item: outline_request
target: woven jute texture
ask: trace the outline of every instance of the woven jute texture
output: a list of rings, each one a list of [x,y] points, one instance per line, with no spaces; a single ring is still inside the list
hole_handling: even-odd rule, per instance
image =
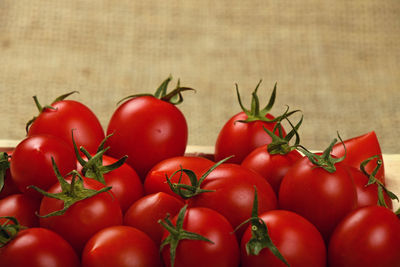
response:
[[[324,149],[339,132],[343,140],[375,130],[384,153],[400,153],[400,0],[344,0],[330,1],[308,0],[299,1],[279,0],[218,0],[185,1],[80,0],[57,1],[51,0],[0,0],[0,7],[0,139],[22,139],[25,135],[25,122],[38,113],[31,96],[36,95],[42,104],[50,103],[57,96],[73,90],[81,92],[69,98],[83,102],[95,112],[105,129],[118,101],[126,96],[137,93],[153,93],[160,83],[171,74],[174,78],[171,90],[179,77],[182,85],[195,88],[196,92],[184,92],[185,101],[179,107],[187,118],[189,129],[189,145],[214,145],[219,131],[224,123],[241,109],[236,98],[235,86],[237,82],[245,106],[250,107],[251,93],[261,78],[259,93],[261,105],[266,105],[273,86],[277,81],[277,99],[271,114],[278,115],[285,111],[287,105],[292,109],[300,109],[305,117],[300,130],[303,145],[314,150]]]

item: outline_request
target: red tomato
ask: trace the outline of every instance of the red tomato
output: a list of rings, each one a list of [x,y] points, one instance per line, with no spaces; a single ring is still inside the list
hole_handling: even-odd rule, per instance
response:
[[[192,170],[199,178],[209,169],[215,164],[214,162],[202,157],[180,156],[166,159],[160,162],[153,167],[148,173],[145,179],[144,183],[144,187],[147,195],[148,194],[160,192],[164,192],[173,196],[180,198],[178,195],[173,192],[166,181],[166,175],[170,178],[172,183],[177,183],[180,178],[181,172],[177,172],[173,177],[172,174],[181,168]],[[181,180],[181,183],[186,184],[190,184],[190,181],[187,175],[183,172]]]
[[[79,267],[80,265],[79,258],[71,246],[71,245],[57,234],[47,229],[41,228],[29,228],[19,232],[6,246],[0,248],[0,262],[2,267],[26,267],[24,266],[35,267],[51,266],[58,267]]]
[[[124,163],[124,164],[108,173],[104,173],[103,176],[107,186],[111,186],[112,187],[111,191],[113,192],[119,203],[121,207],[123,213],[137,200],[143,196],[144,192],[143,186],[139,177],[135,171],[128,164]],[[103,167],[114,163],[118,160],[103,154],[102,161]],[[82,167],[78,161],[77,165],[77,169],[80,173],[82,171]],[[87,158],[84,159],[87,160]]]
[[[33,196],[40,197],[42,196],[32,189],[28,189],[28,186],[34,185],[44,190],[46,190],[57,182],[57,178],[54,172],[51,158],[54,158],[61,174],[65,175],[76,168],[76,159],[74,151],[68,144],[59,138],[54,136],[41,134],[41,135],[29,136],[20,142],[16,147],[13,153],[10,165],[11,174],[14,182],[18,187],[21,192],[27,192]]]
[[[40,218],[40,226],[50,229],[59,234],[71,244],[79,254],[86,243],[93,234],[102,229],[109,226],[118,225],[122,225],[122,213],[117,199],[112,194],[112,192],[104,192],[74,203],[63,215],[44,218]],[[43,216],[55,211],[62,210],[64,206],[63,201],[45,196],[41,202],[39,215]],[[83,177],[84,188],[99,190],[105,186],[97,181],[92,179]],[[53,193],[61,192],[61,188],[60,184],[56,184],[47,191]]]
[[[346,149],[346,156],[343,162],[358,169],[360,168],[360,164],[366,159],[372,156],[379,155],[379,157],[382,161],[382,154],[378,139],[377,138],[376,134],[373,130],[372,132],[346,140],[344,142]],[[338,143],[333,147],[332,154],[336,156],[340,157],[344,155],[344,148],[342,143]],[[375,159],[368,163],[365,168],[368,173],[371,173],[375,167],[377,159]],[[376,177],[384,183],[384,165],[383,163],[376,176]]]
[[[335,164],[336,170],[332,173],[321,167],[318,167],[305,157],[296,162],[289,170],[284,177],[281,183],[279,194],[279,205],[281,209],[293,211],[304,217],[316,226],[326,241],[327,241],[334,228],[341,219],[356,207],[357,201],[357,196],[355,187],[350,175],[347,170],[344,163],[340,162]]]
[[[352,176],[356,188],[357,194],[357,207],[362,207],[366,206],[377,205],[378,201],[378,184],[372,184],[367,186],[369,178],[357,168],[350,166],[349,171]],[[383,193],[385,202],[389,209],[392,209],[393,207],[391,198],[384,192]]]
[[[227,218],[231,225],[235,228],[248,218],[252,211],[254,195],[254,187],[256,187],[258,192],[259,206],[259,213],[265,212],[277,208],[277,198],[272,188],[266,180],[257,173],[241,166],[236,164],[225,163],[220,165],[210,173],[201,185],[201,189],[208,190],[214,190],[214,192],[206,192],[195,196],[188,200],[191,207],[207,207],[215,210]],[[240,228],[236,233],[239,239],[244,232],[244,228]]]
[[[389,267],[400,266],[400,223],[399,219],[392,211],[380,206],[369,206],[355,210],[343,219],[332,234],[328,249],[329,266],[334,267],[341,267],[345,266],[358,267]]]
[[[296,150],[293,150],[284,155],[278,154],[270,154],[267,149],[268,145],[264,145],[257,148],[247,155],[243,161],[241,165],[258,173],[266,179],[270,184],[274,190],[277,195],[279,191],[280,184],[284,176],[292,165],[303,156]]]
[[[86,244],[82,254],[82,267],[118,266],[119,267],[129,266],[146,267],[153,267],[162,266],[158,249],[153,241],[143,232],[135,228],[127,226],[111,226],[101,230],[91,237]]]
[[[188,208],[185,213],[182,224],[182,229],[186,231],[198,234],[206,238],[212,242],[184,239],[180,240],[177,246],[174,264],[175,267],[185,266],[198,267],[202,267],[206,266],[211,267],[218,267],[239,266],[239,247],[235,235],[232,234],[233,228],[224,216],[213,210],[206,208]],[[170,261],[170,245],[168,244],[162,248],[162,257],[166,266],[171,266]],[[170,235],[166,230],[163,239],[164,240]],[[177,224],[177,215],[171,222]]]
[[[72,149],[73,145],[71,135],[71,130],[74,129],[74,137],[78,147],[83,146],[91,153],[96,151],[98,146],[105,137],[103,128],[95,114],[85,105],[80,102],[71,100],[62,100],[52,103],[51,106],[55,109],[45,108],[43,109],[30,126],[28,132],[28,136],[39,134],[47,134],[56,136],[62,139],[69,144]]]
[[[25,194],[14,194],[6,197],[7,198],[0,199],[0,217],[5,216],[15,217],[18,221],[20,225],[27,227],[39,227],[39,218],[36,214],[39,210],[40,200],[29,196]],[[4,220],[0,219],[0,225]]]
[[[120,105],[113,114],[108,125],[107,135],[114,133],[107,141],[107,144],[110,148],[107,153],[111,156],[117,158],[128,155],[127,163],[132,166],[141,178],[143,180],[150,169],[156,164],[164,159],[176,156],[182,156],[186,149],[188,134],[188,129],[185,117],[182,113],[175,105],[152,96],[141,96],[129,100]]]
[[[326,247],[323,239],[321,235],[314,225],[298,214],[289,211],[279,210],[274,210],[263,213],[258,217],[266,223],[268,229],[268,233],[273,243],[285,259],[291,266],[304,267],[311,267],[326,266]],[[245,232],[241,241],[241,262],[243,267],[249,266],[287,266],[279,259],[267,248],[263,248],[258,255],[248,255],[246,251],[246,245],[252,237],[251,225],[249,225]]]
[[[247,155],[256,148],[263,145],[268,144],[272,141],[272,138],[268,135],[264,129],[264,127],[273,132],[276,124],[274,121],[275,117],[269,113],[270,110],[274,104],[276,91],[276,83],[267,106],[260,110],[259,100],[257,95],[257,91],[261,82],[261,80],[252,94],[252,99],[251,110],[245,109],[241,102],[238,88],[236,84],[236,89],[239,103],[243,111],[236,114],[227,121],[219,132],[215,146],[215,160],[218,161],[233,155],[234,157],[229,159],[228,162],[240,164]],[[285,131],[282,127],[282,135],[286,135]]]
[[[163,229],[157,221],[165,218],[168,213],[172,216],[175,216],[184,205],[184,202],[183,202],[177,198],[163,192],[158,192],[160,193],[149,194],[138,200],[127,210],[124,216],[124,225],[132,226],[144,232],[159,246],[163,233]]]

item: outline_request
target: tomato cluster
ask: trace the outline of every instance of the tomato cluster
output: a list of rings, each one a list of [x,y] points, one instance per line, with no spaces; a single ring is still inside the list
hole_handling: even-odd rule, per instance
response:
[[[292,117],[302,112],[287,108],[280,116],[270,114],[276,95],[276,84],[266,107],[261,108],[257,94],[261,81],[252,94],[251,109],[246,109],[242,103],[237,84],[236,91],[242,112],[234,115],[221,127],[213,155],[186,155],[188,128],[184,115],[176,106],[183,101],[182,92],[194,89],[178,85],[170,92],[166,91],[172,77],[168,77],[153,94],[134,95],[123,99],[112,115],[106,130],[102,128],[95,114],[81,102],[67,99],[73,92],[57,98],[51,105],[43,106],[33,97],[40,113],[27,124],[27,136],[11,151],[0,152],[0,266],[219,266],[302,266],[306,267],[331,266],[400,266],[400,230],[399,211],[392,211],[392,201],[398,198],[386,188],[382,153],[374,131],[342,141],[339,133],[325,150],[315,153],[311,152],[301,144],[298,131],[303,121],[303,116],[294,124]]]

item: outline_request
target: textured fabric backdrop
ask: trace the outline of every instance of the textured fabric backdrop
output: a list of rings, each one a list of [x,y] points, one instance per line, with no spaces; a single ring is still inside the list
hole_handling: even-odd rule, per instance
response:
[[[232,115],[240,111],[233,84],[238,83],[245,105],[250,105],[250,94],[260,79],[264,79],[259,91],[261,102],[265,105],[276,81],[278,85],[277,102],[271,113],[277,115],[284,111],[286,105],[303,111],[304,121],[301,131],[302,143],[311,149],[324,149],[339,131],[344,139],[376,130],[384,153],[400,153],[399,131],[400,127],[400,0],[349,0],[327,1],[312,0],[294,1],[250,0],[246,1],[228,0],[177,1],[81,0],[58,1],[50,0],[0,0],[0,103],[2,110],[0,118],[0,139],[22,139],[25,133],[24,125],[37,111],[31,96],[37,95],[42,104],[50,103],[56,96],[77,89],[81,94],[70,97],[88,105],[97,115],[105,128],[118,100],[133,93],[152,93],[170,73],[174,77],[173,86],[179,77],[182,85],[196,88],[198,93],[186,92],[184,103],[179,106],[187,118],[189,127],[189,145],[214,145],[219,130]]]

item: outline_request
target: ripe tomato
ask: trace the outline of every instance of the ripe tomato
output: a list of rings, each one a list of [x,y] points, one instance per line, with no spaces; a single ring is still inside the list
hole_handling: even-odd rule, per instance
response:
[[[204,190],[211,190],[214,192],[205,192],[188,199],[189,205],[193,207],[206,207],[217,211],[228,219],[232,226],[235,228],[249,217],[252,211],[254,195],[254,187],[258,189],[259,203],[259,211],[260,213],[277,208],[277,198],[272,188],[266,180],[257,173],[241,166],[236,164],[225,163],[220,165],[209,174],[204,180],[200,188]],[[242,236],[244,228],[240,228],[236,233],[239,239]]]
[[[175,253],[175,259],[172,257],[175,267],[185,266],[200,267],[206,266],[213,267],[231,267],[239,265],[239,247],[235,235],[232,234],[233,228],[224,216],[213,210],[201,207],[197,208],[182,209],[185,213],[181,213],[173,218],[172,222],[169,226],[173,227],[175,223],[178,229],[197,234],[207,238],[210,242],[202,240],[181,239],[177,245]],[[162,248],[162,256],[165,266],[171,266],[171,257],[170,244],[165,244]],[[163,240],[171,238],[169,232],[165,230]]]
[[[118,266],[119,267],[129,266],[146,267],[157,267],[162,265],[158,249],[153,241],[143,232],[133,227],[125,226],[111,226],[101,230],[92,236],[86,244],[82,254],[82,267]]]
[[[202,157],[190,156],[178,156],[170,158],[164,160],[155,165],[148,173],[144,181],[144,186],[146,194],[150,194],[160,192],[164,192],[173,196],[180,198],[181,197],[173,192],[166,181],[166,176],[171,179],[171,183],[177,183],[180,178],[181,172],[177,173],[173,176],[171,175],[181,168],[188,169],[192,171],[199,177],[202,175],[216,163],[208,159]],[[186,184],[190,184],[190,181],[187,175],[183,172],[181,180],[181,183]]]
[[[82,250],[85,244],[93,234],[102,229],[109,226],[118,225],[122,225],[122,213],[117,199],[113,196],[112,192],[104,192],[79,201],[70,206],[63,215],[60,215],[40,218],[40,226],[53,230],[69,242],[79,254]],[[64,209],[64,202],[59,199],[44,196],[41,202],[39,214],[43,216],[56,211]],[[83,177],[83,184],[84,188],[98,190],[104,188],[104,184],[92,179]],[[50,193],[57,193],[61,192],[61,186],[58,182],[47,191]]]
[[[325,150],[323,155],[319,158],[314,158],[318,156],[313,153],[314,163],[307,157],[300,159],[291,167],[282,180],[279,193],[279,205],[281,209],[293,211],[299,214],[314,224],[321,233],[325,240],[329,240],[330,235],[339,221],[349,212],[356,208],[357,200],[356,190],[352,179],[344,163],[339,161],[334,164],[334,170],[330,169],[330,164],[339,159],[333,158],[330,154],[330,150]],[[326,166],[319,166],[318,163],[323,164],[329,162]],[[331,145],[337,141],[335,140]]]
[[[346,149],[346,156],[343,162],[349,165],[359,169],[362,162],[366,159],[372,156],[379,155],[378,158],[368,163],[365,168],[367,172],[371,173],[376,166],[376,162],[379,158],[383,162],[381,149],[375,132],[373,131],[366,134],[348,139],[344,141]],[[344,148],[342,144],[339,143],[334,146],[332,150],[332,154],[338,157],[342,157],[345,153]],[[376,176],[376,177],[384,183],[384,165],[383,163]]]
[[[323,239],[321,235],[314,225],[301,216],[293,212],[282,210],[271,210],[260,215],[259,218],[264,221],[267,227],[269,236],[275,246],[290,266],[307,267],[311,266],[316,267],[322,267],[326,266],[326,247]],[[241,240],[241,263],[243,267],[252,266],[286,266],[283,262],[274,255],[267,247],[262,249],[258,255],[248,255],[246,251],[246,245],[252,237],[252,226],[249,224]]]
[[[25,267],[23,266],[36,267],[50,266],[59,267],[79,267],[80,263],[79,258],[69,243],[52,231],[44,228],[29,228],[21,231],[11,240],[5,246],[0,248],[0,262],[2,267]]]
[[[229,159],[228,162],[240,164],[247,155],[257,147],[270,143],[273,139],[265,132],[264,127],[273,132],[276,124],[275,121],[279,118],[276,118],[272,115],[269,112],[273,105],[275,100],[276,88],[276,83],[270,98],[268,105],[260,111],[259,100],[257,95],[257,91],[261,81],[260,82],[252,94],[252,104],[251,110],[245,109],[241,102],[237,84],[236,89],[239,103],[243,111],[238,113],[229,119],[223,126],[218,135],[215,146],[215,160],[219,161],[230,156],[234,155],[234,157]],[[288,117],[292,112],[284,114]],[[283,127],[281,132],[285,135]]]
[[[105,185],[113,187],[111,190],[117,199],[120,205],[121,209],[123,213],[137,200],[143,196],[144,192],[143,186],[139,177],[133,168],[128,164],[124,163],[119,167],[109,172],[102,174],[105,181]],[[103,155],[102,158],[102,166],[107,166],[114,163],[118,160],[109,156]],[[82,165],[77,161],[77,170],[82,173]],[[87,160],[87,158],[84,159]]]
[[[14,150],[10,164],[11,175],[14,182],[18,187],[21,192],[26,192],[32,196],[43,197],[32,189],[28,189],[28,186],[34,185],[44,190],[46,190],[57,182],[57,178],[53,170],[51,157],[53,158],[57,165],[61,174],[65,175],[76,168],[76,159],[73,148],[61,139],[50,135],[41,134],[39,135],[29,136],[20,142]]]
[[[389,267],[400,266],[400,222],[396,215],[390,210],[380,206],[368,206],[356,210],[347,215],[336,228],[332,235],[329,243],[328,252],[329,266],[334,267],[342,267],[346,266],[357,267]]]
[[[258,173],[266,179],[273,188],[275,193],[278,194],[279,190],[280,184],[284,176],[292,165],[303,156],[296,150],[293,150],[284,155],[278,154],[269,154],[266,144],[255,149],[249,154],[246,156],[241,165]]]
[[[85,105],[80,102],[72,100],[63,99],[72,93],[70,93],[56,99],[50,106],[54,108],[42,107],[38,103],[36,97],[34,98],[40,112],[40,114],[34,119],[27,132],[28,136],[39,134],[47,134],[56,136],[62,139],[69,144],[72,149],[73,145],[71,135],[71,130],[75,128],[74,135],[78,147],[83,146],[90,152],[95,152],[98,146],[104,138],[104,131],[96,115]]]
[[[132,226],[142,231],[148,235],[154,241],[157,246],[159,246],[163,233],[163,229],[157,221],[165,218],[167,214],[175,216],[184,205],[184,202],[175,197],[163,192],[157,192],[159,193],[150,194],[145,196],[138,200],[128,209],[124,215],[124,225]]]
[[[107,140],[107,144],[110,148],[107,153],[111,156],[117,158],[128,155],[127,163],[132,166],[141,178],[143,180],[150,169],[156,164],[164,159],[176,156],[182,156],[186,149],[188,134],[188,128],[185,117],[179,109],[173,104],[169,102],[150,95],[133,97],[121,104],[114,112],[109,122],[107,130],[107,135],[114,134]]]
[[[0,200],[0,217],[8,216],[15,217],[18,221],[20,225],[27,227],[39,227],[39,218],[35,213],[39,211],[40,201],[39,199],[31,197],[26,194],[20,194],[16,194],[10,195]],[[4,220],[0,219],[0,225]]]

